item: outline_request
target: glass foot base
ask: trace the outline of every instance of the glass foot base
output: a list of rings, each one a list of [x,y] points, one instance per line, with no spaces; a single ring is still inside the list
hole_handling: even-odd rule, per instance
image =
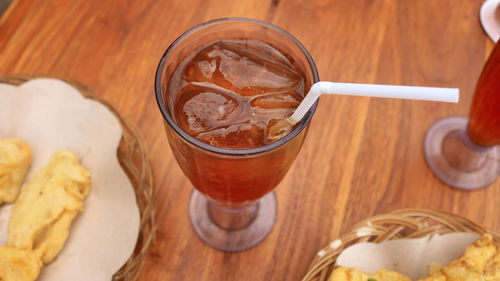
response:
[[[251,215],[251,219],[249,223],[236,228],[236,229],[230,227],[238,224],[236,218],[236,224],[231,224],[231,218],[227,218],[233,216],[237,218],[242,216],[238,209],[234,210],[221,207],[209,207],[212,202],[194,188],[190,199],[189,208],[189,213],[191,222],[198,236],[205,242],[211,246],[222,251],[233,252],[245,250],[250,248],[261,242],[271,231],[277,216],[277,207],[276,198],[274,192],[269,193],[251,206],[244,208],[247,210],[252,209],[256,212]],[[211,215],[215,212],[218,217],[225,217],[223,221],[216,223]],[[228,223],[227,227],[221,227],[224,223]]]
[[[461,135],[467,125],[468,119],[464,117],[453,116],[441,119],[432,125],[425,136],[424,145],[424,152],[426,160],[430,168],[438,178],[450,186],[461,189],[470,190],[484,188],[493,182],[500,175],[500,147],[496,146],[479,150],[469,150],[463,142]],[[460,144],[451,144],[457,146],[461,146],[469,155],[473,155],[474,160],[477,165],[464,165],[467,156],[462,156],[459,151],[451,151],[442,143],[454,137],[460,140]],[[450,143],[458,141],[451,140]],[[453,159],[454,163],[449,160]],[[449,157],[444,156],[449,154]]]

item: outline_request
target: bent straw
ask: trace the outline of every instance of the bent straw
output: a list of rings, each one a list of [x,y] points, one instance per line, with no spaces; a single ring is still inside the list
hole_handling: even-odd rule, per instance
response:
[[[300,121],[319,97],[320,95],[325,94],[375,97],[433,101],[450,102],[457,103],[459,99],[459,89],[453,88],[422,87],[412,86],[379,85],[373,84],[341,83],[325,82],[318,82],[313,85],[308,93],[292,115],[287,119],[292,125]]]
[[[290,132],[293,126],[301,120],[320,96],[320,95],[325,94],[361,96],[420,100],[450,102],[458,103],[459,95],[459,90],[455,88],[418,87],[414,86],[402,86],[384,85],[366,84],[346,83],[318,82],[313,85],[308,93],[304,98],[295,111],[289,118],[276,121],[269,129],[268,136],[274,139],[278,139]]]

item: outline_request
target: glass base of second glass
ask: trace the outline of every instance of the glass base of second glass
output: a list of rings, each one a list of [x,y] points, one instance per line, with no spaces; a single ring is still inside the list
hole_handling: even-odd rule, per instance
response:
[[[237,209],[224,208],[206,197],[195,189],[192,190],[189,206],[189,214],[191,222],[197,234],[204,242],[217,249],[229,252],[243,251],[257,245],[271,232],[277,217],[277,206],[275,194],[271,192],[253,204],[249,206]]]
[[[464,140],[468,140],[465,131],[468,122],[467,118],[459,116],[451,116],[439,120],[432,125],[425,136],[424,145],[424,152],[427,163],[436,176],[445,183],[456,188],[468,190],[478,189],[486,187],[498,178],[500,174],[500,146],[486,147],[480,147],[473,144],[470,140],[468,145]]]

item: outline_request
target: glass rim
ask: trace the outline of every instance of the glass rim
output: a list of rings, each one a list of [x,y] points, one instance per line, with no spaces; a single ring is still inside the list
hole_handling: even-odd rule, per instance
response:
[[[162,115],[169,125],[178,135],[191,144],[213,153],[228,155],[253,155],[273,150],[287,143],[297,136],[309,123],[316,109],[319,100],[317,100],[304,117],[292,131],[284,137],[274,142],[261,146],[253,148],[230,148],[214,146],[203,142],[185,132],[174,120],[166,108],[163,97],[161,83],[161,76],[164,69],[167,58],[171,52],[182,40],[196,31],[207,26],[227,21],[235,21],[255,23],[275,30],[283,34],[291,40],[302,52],[306,58],[312,71],[313,78],[315,83],[319,81],[319,75],[316,66],[312,57],[302,44],[294,37],[286,31],[281,28],[269,23],[255,19],[238,17],[227,17],[208,21],[197,25],[187,30],[171,43],[163,55],[158,65],[155,77],[155,92],[156,100]]]

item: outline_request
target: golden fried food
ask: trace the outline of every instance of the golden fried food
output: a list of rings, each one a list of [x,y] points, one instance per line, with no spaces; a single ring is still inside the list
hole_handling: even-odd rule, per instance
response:
[[[38,277],[42,263],[38,255],[33,252],[29,250],[26,250],[8,247],[0,247],[0,281],[33,281]]]
[[[56,256],[62,248],[68,236],[70,226],[74,217],[83,210],[83,199],[87,196],[90,186],[90,174],[79,165],[78,159],[73,153],[66,151],[59,151],[52,156],[47,166],[40,169],[24,188],[14,206],[9,221],[7,246],[30,250],[39,254],[44,264],[50,263]]]
[[[460,258],[441,268],[436,268],[436,264],[432,264],[431,269],[432,274],[428,277],[417,281],[500,281],[500,259],[499,242],[495,240],[491,234],[485,233],[482,237],[466,248],[464,255]],[[402,275],[396,272],[390,271],[383,269],[378,271],[374,274],[368,274],[353,268],[338,267],[333,272],[329,281],[411,281],[408,277]]]
[[[9,138],[7,139],[0,139],[0,205],[5,202],[10,203],[14,202],[18,196],[21,185],[28,169],[31,164],[32,156],[32,151],[28,144],[26,144],[21,138]]]
[[[69,235],[69,230],[72,222],[74,218],[78,215],[78,211],[74,210],[69,211],[65,211],[61,214],[60,218],[46,228],[45,231],[39,234],[34,242],[34,248],[36,253],[41,256],[45,264],[50,263],[57,255],[63,247],[66,240]]]
[[[378,271],[374,274],[368,274],[360,271],[354,268],[337,267],[333,272],[330,278],[330,281],[412,281],[408,277],[393,271],[385,270],[387,269],[382,269]]]
[[[451,263],[443,267],[438,271],[434,273],[429,277],[418,281],[455,281],[482,280],[487,281],[500,280],[500,255],[498,242],[493,237],[490,233],[486,233],[478,240],[466,248],[464,255],[460,259],[452,261]]]

